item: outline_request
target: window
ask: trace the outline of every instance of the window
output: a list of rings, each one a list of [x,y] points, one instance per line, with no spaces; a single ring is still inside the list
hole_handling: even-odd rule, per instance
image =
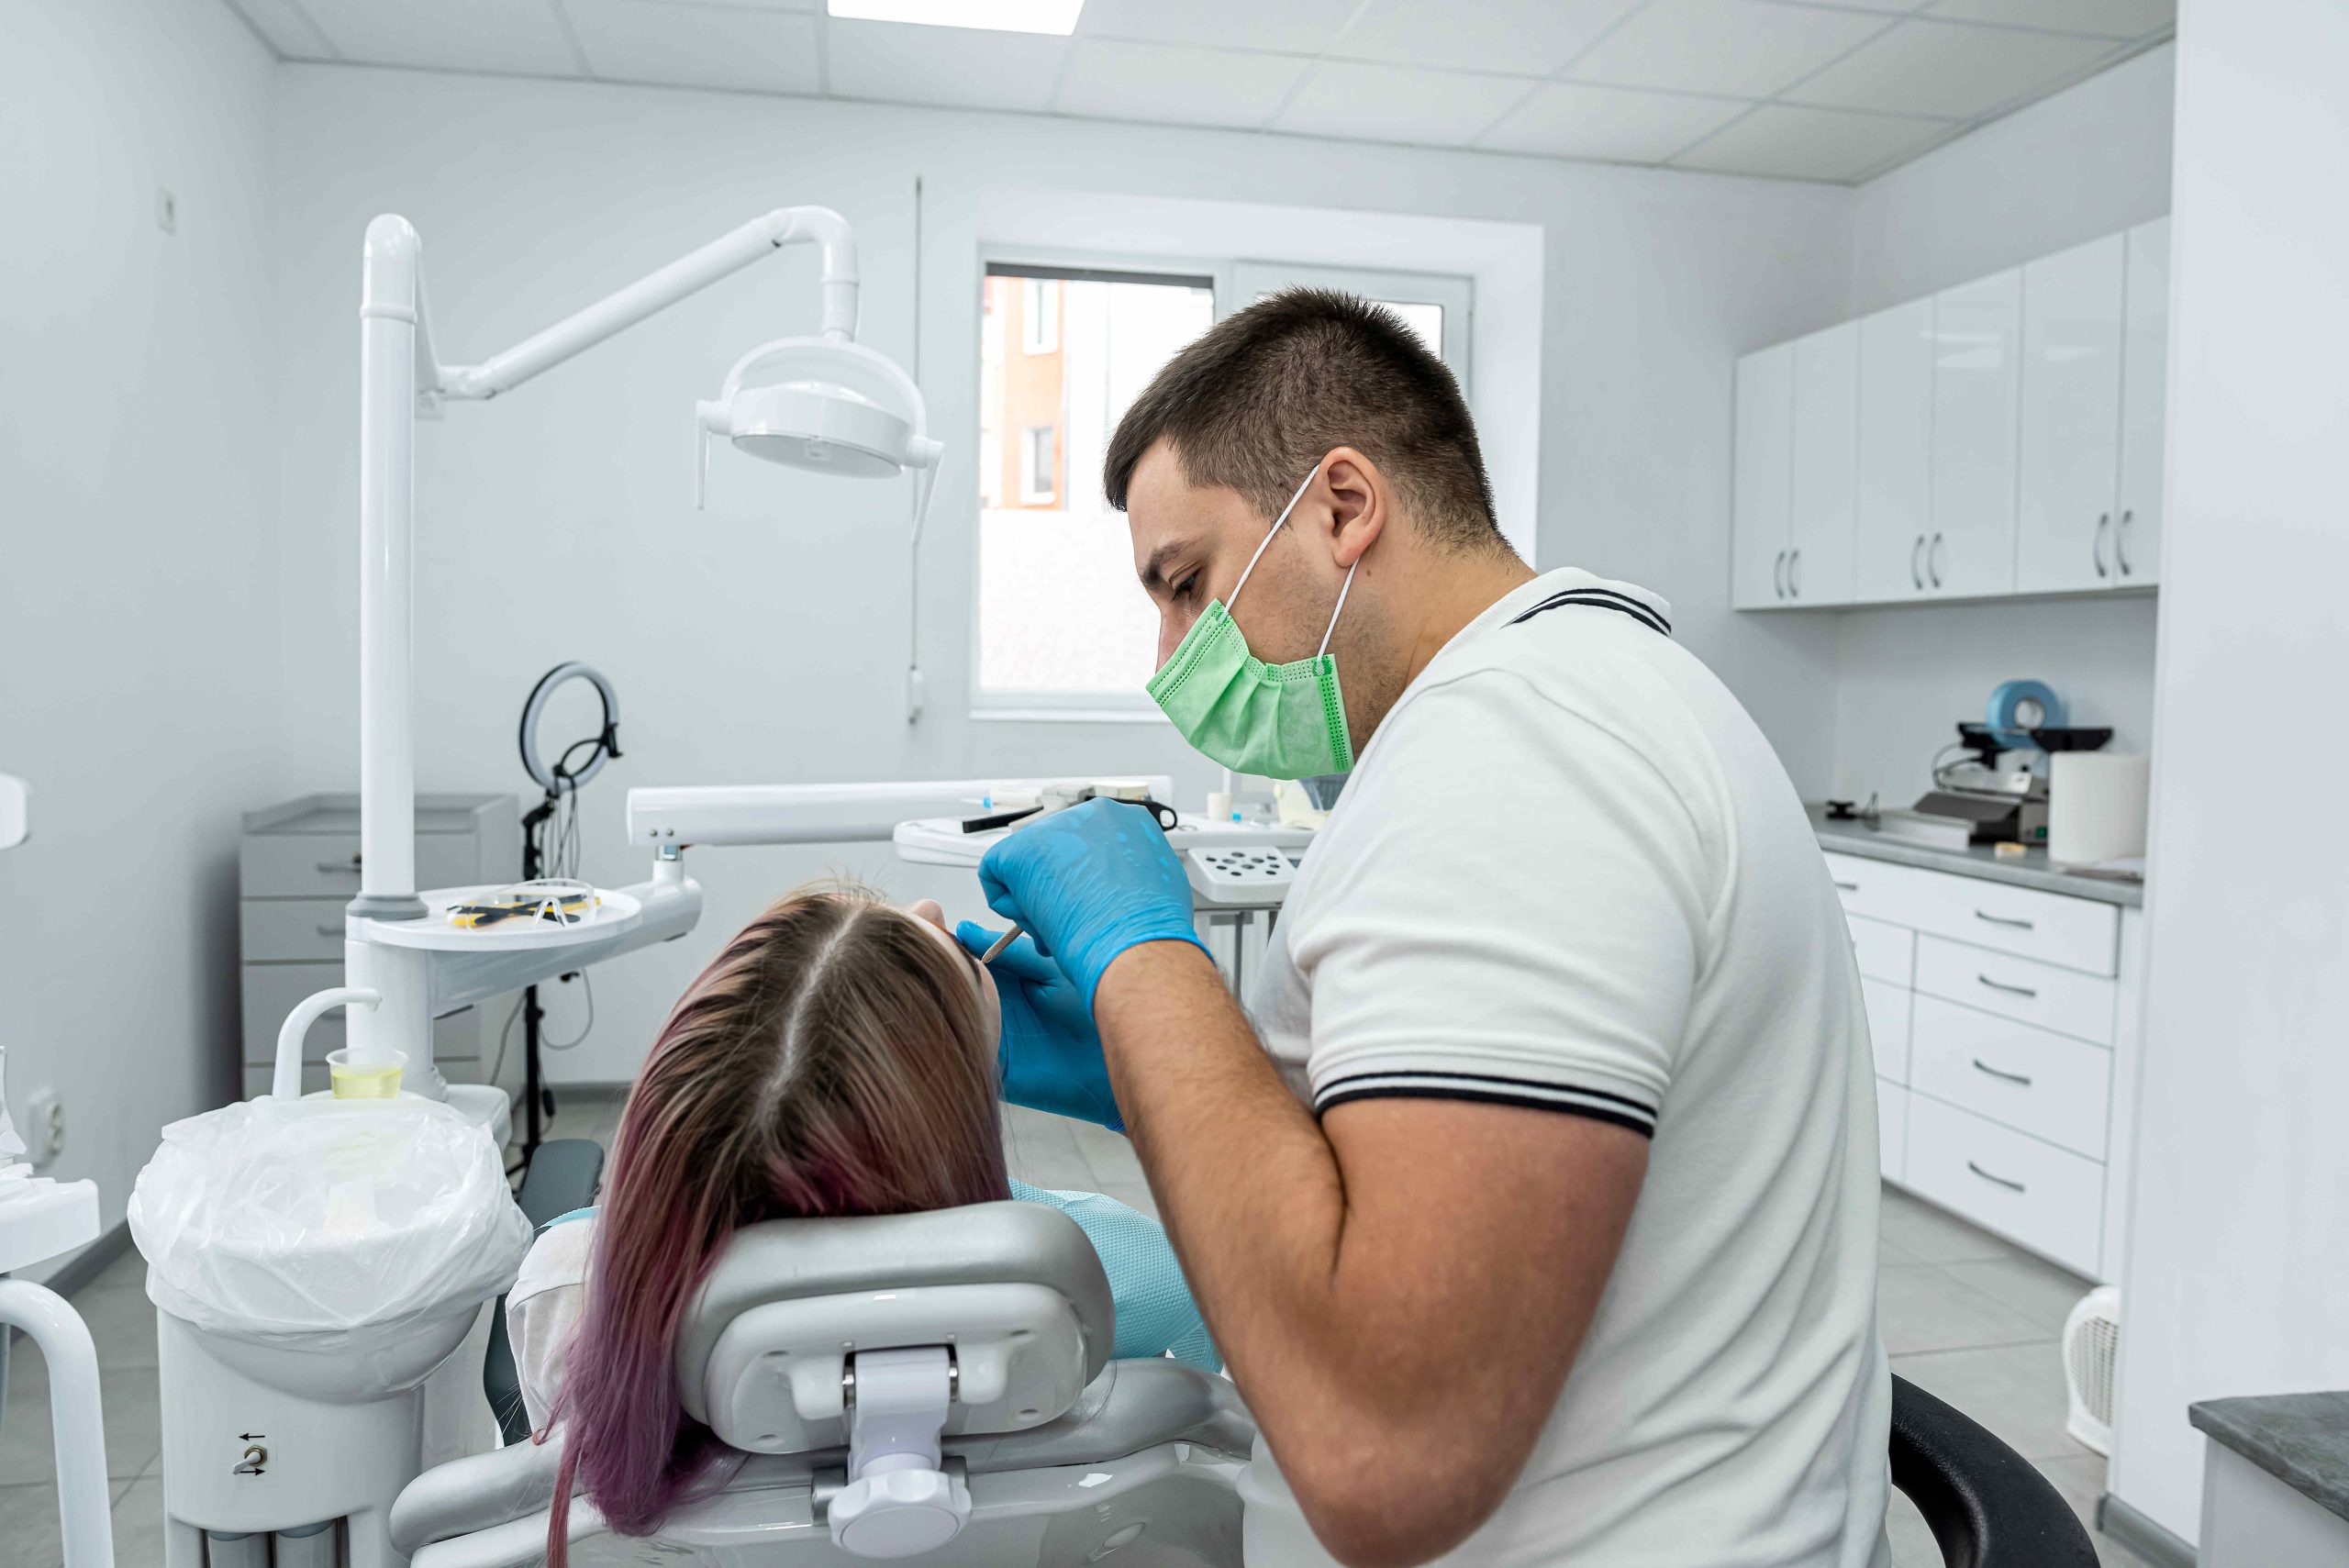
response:
[[[1057,429],[1052,425],[1024,427],[1020,450],[1020,503],[1022,506],[1052,506],[1057,495]]]
[[[1228,263],[1159,272],[992,259],[983,278],[979,478],[981,507],[973,705],[982,713],[1149,718],[1158,714],[1143,690],[1156,665],[1156,609],[1136,583],[1126,521],[1102,497],[1101,463],[1109,438],[1130,404],[1170,357],[1231,309],[1293,283],[1345,288],[1389,305],[1467,382],[1468,280],[1261,263]]]
[[[982,708],[1154,714],[1142,689],[1154,667],[1157,628],[1154,608],[1135,581],[1128,529],[1102,497],[1101,458],[1119,418],[1161,365],[1215,319],[1213,278],[994,263],[983,282],[981,514],[975,700]],[[1050,302],[1052,350],[1032,351],[1039,299]]]
[[[1034,277],[1022,280],[1022,351],[1030,355],[1057,353],[1060,340],[1061,292],[1058,280]]]

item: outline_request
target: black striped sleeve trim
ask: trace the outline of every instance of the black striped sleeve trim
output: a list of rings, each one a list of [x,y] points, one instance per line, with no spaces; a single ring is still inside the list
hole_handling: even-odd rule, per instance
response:
[[[1667,637],[1671,635],[1670,624],[1652,607],[1635,599],[1610,590],[1596,588],[1579,588],[1564,591],[1530,607],[1510,620],[1509,625],[1518,625],[1547,611],[1572,604],[1612,610],[1627,615]]]
[[[1317,1116],[1349,1101],[1375,1098],[1433,1098],[1507,1105],[1579,1115],[1617,1125],[1653,1138],[1657,1118],[1656,1109],[1635,1099],[1604,1090],[1482,1074],[1426,1072],[1365,1073],[1334,1080],[1316,1093],[1314,1106]]]

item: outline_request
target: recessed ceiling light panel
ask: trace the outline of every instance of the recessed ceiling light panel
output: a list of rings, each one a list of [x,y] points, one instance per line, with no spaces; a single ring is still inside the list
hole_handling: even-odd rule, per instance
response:
[[[1084,0],[827,0],[828,13],[832,17],[1065,36],[1073,34]]]

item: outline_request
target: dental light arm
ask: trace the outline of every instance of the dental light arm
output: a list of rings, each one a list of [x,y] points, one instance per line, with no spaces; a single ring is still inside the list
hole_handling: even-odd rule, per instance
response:
[[[489,398],[505,392],[791,243],[815,243],[820,250],[822,302],[820,334],[826,341],[845,342],[852,339],[858,315],[858,275],[853,241],[845,220],[831,209],[815,206],[778,207],[477,365],[444,366],[432,361],[419,295],[417,348],[420,391],[455,398]]]

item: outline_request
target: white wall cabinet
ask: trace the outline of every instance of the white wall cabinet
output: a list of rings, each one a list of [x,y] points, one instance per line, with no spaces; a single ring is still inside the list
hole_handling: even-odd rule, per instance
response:
[[[2121,439],[2125,235],[2114,235],[2030,263],[2023,271],[2016,581],[2022,592],[2091,590],[2120,581],[2115,532]]]
[[[1788,552],[1784,575],[1788,602],[1821,606],[1847,604],[1853,599],[1859,389],[1858,323],[1848,323],[1795,340],[1792,371],[1792,442]]]
[[[2133,999],[2142,983],[2140,915],[2110,904],[1828,851],[1826,858],[1854,939],[1877,1075],[1878,1129],[1883,1175],[1938,1205],[2091,1278],[2117,1278],[2122,1242],[2139,1019]]]
[[[1785,578],[1791,497],[1793,345],[1789,342],[1742,358],[1736,370],[1733,472],[1732,604],[1737,608],[1771,607],[1787,603]]]
[[[1734,506],[1732,552],[1732,604],[1737,608],[1772,607],[1788,603],[1786,572],[1790,544],[1794,344],[1788,343],[1762,350],[1739,361],[1735,380]]]
[[[2140,588],[2157,582],[2165,376],[2168,226],[2166,218],[1743,357],[1737,365],[1732,604],[1740,609],[1815,607]]]
[[[1923,575],[1933,595],[1978,596],[2006,594],[2015,587],[2014,563],[2021,285],[2021,270],[2010,270],[1940,294],[1934,299],[1932,530],[1922,555]]]
[[[1861,602],[1884,602],[1922,596],[1928,592],[1922,560],[1931,534],[1931,480],[1933,372],[1933,303],[1929,297],[1876,313],[1858,322],[1859,401],[1856,437],[1856,489],[1854,520],[1854,598]]]
[[[2169,273],[2169,219],[2164,218],[2134,228],[2127,234],[2119,494],[2114,544],[2118,584],[2132,585],[2157,583],[2162,519]]]

